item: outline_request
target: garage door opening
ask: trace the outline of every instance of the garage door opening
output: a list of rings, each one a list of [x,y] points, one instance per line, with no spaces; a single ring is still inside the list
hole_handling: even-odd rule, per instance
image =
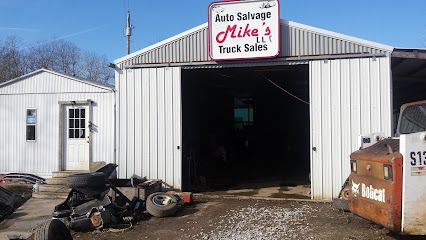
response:
[[[309,199],[310,147],[309,114],[309,70],[307,65],[290,66],[211,69],[190,69],[182,71],[182,109],[183,171],[183,188],[195,191],[224,191],[232,189],[254,189],[276,187],[284,191],[275,192],[275,197],[285,196],[285,189],[296,186],[304,186],[303,192]]]
[[[393,133],[396,133],[397,124],[401,105],[411,102],[426,100],[426,51],[407,49],[395,49],[392,55],[392,78],[393,100]]]

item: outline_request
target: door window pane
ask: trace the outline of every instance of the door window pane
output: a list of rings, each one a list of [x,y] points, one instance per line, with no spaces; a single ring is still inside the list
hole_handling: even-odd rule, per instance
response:
[[[70,138],[74,138],[74,129],[70,129],[69,132],[68,138],[69,137]]]
[[[79,132],[79,138],[85,138],[85,129],[80,129]]]
[[[69,109],[69,118],[74,118],[74,109]]]

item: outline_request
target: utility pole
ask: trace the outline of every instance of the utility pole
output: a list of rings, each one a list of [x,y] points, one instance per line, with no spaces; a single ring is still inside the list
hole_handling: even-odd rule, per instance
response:
[[[129,9],[127,16],[127,21],[125,30],[126,40],[126,54],[130,54],[130,43],[132,32],[133,25],[132,27],[131,22],[130,15],[130,11]]]

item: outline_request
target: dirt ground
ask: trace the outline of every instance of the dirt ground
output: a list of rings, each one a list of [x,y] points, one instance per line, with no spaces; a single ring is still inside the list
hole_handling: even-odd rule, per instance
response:
[[[100,232],[75,234],[74,239],[88,240],[95,239],[198,239],[308,239],[346,239],[350,240],[361,239],[424,239],[403,237],[391,233],[386,229],[347,212],[337,209],[330,203],[272,200],[234,199],[219,198],[215,199],[198,199],[194,204],[187,206],[179,212],[177,216],[166,218],[150,218],[140,222],[131,229],[122,233]]]

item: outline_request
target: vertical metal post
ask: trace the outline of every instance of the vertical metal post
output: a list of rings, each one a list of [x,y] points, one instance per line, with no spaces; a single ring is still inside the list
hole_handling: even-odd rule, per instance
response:
[[[130,54],[130,42],[132,31],[133,26],[131,25],[130,12],[131,11],[128,11],[127,18],[126,26],[125,30],[126,40],[126,54]]]

